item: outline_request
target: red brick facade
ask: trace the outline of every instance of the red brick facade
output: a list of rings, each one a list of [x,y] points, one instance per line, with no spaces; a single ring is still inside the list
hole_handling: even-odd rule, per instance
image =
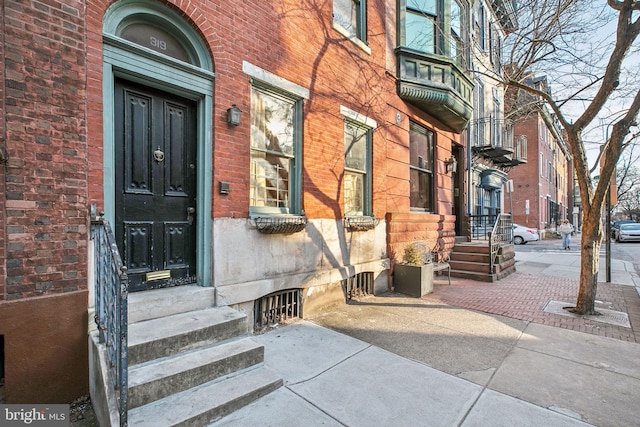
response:
[[[0,25],[3,42],[0,46],[0,145],[6,150],[7,162],[0,167],[0,218],[5,226],[0,229],[0,333],[4,336],[5,394],[7,403],[67,402],[88,390],[87,377],[88,364],[86,343],[88,207],[87,154],[85,22],[83,1],[45,2],[3,1]]]
[[[105,203],[104,132],[113,123],[104,123],[103,18],[114,1],[51,0],[43,1],[3,0],[0,24],[4,40],[0,45],[0,145],[6,148],[7,160],[0,170],[0,218],[4,225],[0,230],[0,333],[5,339],[6,401],[11,404],[25,399],[35,402],[64,402],[87,390],[86,324],[88,277],[88,211],[93,203],[102,211]],[[417,240],[453,246],[455,217],[451,216],[452,202],[451,175],[445,173],[444,159],[451,157],[452,144],[459,144],[459,137],[425,113],[401,101],[396,94],[396,79],[388,64],[394,60],[393,46],[387,45],[391,33],[384,3],[369,1],[367,21],[368,37],[366,49],[352,42],[332,28],[332,3],[301,3],[297,0],[245,2],[194,2],[190,0],[165,0],[161,2],[175,11],[200,35],[213,60],[215,76],[210,139],[212,146],[212,218],[245,218],[249,217],[250,111],[250,78],[243,71],[244,60],[310,91],[303,108],[303,137],[302,206],[308,219],[343,219],[344,119],[339,107],[345,107],[377,122],[373,135],[372,182],[373,215],[387,220],[389,258],[408,242]],[[435,134],[435,214],[410,213],[409,188],[409,120],[431,129]],[[43,368],[40,379],[23,365],[42,362],[58,342],[64,342],[65,351],[60,353],[54,369]],[[226,111],[233,103],[243,111],[243,121],[237,128],[226,125]],[[25,338],[34,332],[41,345],[30,353],[25,350]],[[227,195],[217,193],[218,181],[229,182],[232,191]],[[82,327],[70,328],[69,323],[80,322]],[[62,375],[58,386],[41,386],[54,383]]]

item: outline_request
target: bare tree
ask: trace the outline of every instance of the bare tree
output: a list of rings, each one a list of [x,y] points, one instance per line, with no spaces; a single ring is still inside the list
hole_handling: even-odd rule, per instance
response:
[[[596,314],[595,303],[599,265],[599,252],[603,237],[602,210],[610,181],[622,152],[632,138],[631,131],[635,126],[640,106],[640,80],[637,75],[637,65],[631,63],[638,50],[637,39],[640,32],[640,1],[630,0],[588,1],[584,0],[520,0],[517,9],[519,26],[506,40],[507,56],[504,61],[508,64],[502,77],[502,84],[526,92],[543,101],[553,112],[566,132],[567,142],[571,151],[583,206],[583,223],[581,245],[580,285],[575,306],[571,311],[581,314]],[[596,183],[591,176],[587,153],[587,137],[603,117],[610,119],[606,126],[608,138],[604,143],[600,163],[600,178]],[[532,75],[545,75],[555,91],[539,90],[527,84]]]

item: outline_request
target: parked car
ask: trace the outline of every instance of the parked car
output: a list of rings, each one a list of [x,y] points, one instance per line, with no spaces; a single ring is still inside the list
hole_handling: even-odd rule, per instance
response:
[[[620,225],[617,231],[616,238],[616,242],[623,242],[640,241],[640,223],[625,223]]]
[[[514,244],[525,244],[530,241],[536,241],[540,240],[540,238],[537,229],[523,226],[517,224],[513,224],[513,240]]]
[[[622,224],[633,224],[636,222],[632,220],[617,220],[619,221],[615,221],[612,223],[611,232],[611,238],[613,239],[617,239],[617,234],[619,229]]]

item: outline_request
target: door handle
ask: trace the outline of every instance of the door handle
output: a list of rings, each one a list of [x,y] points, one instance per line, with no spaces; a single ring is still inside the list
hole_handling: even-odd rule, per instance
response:
[[[195,207],[188,207],[187,210],[187,216],[188,224],[191,225],[193,224],[194,216],[196,211]]]

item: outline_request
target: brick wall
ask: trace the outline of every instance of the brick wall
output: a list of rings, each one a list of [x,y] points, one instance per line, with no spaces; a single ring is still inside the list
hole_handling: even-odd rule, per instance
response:
[[[5,116],[7,154],[5,203],[6,213],[6,299],[14,299],[86,289],[87,191],[86,177],[87,171],[86,125],[84,101],[85,63],[83,1],[67,1],[63,3],[55,1],[44,3],[38,2],[4,1],[4,30]]]
[[[0,150],[5,150],[6,146],[5,106],[5,91],[3,66],[0,65]],[[0,302],[6,300],[5,276],[5,265],[4,261],[6,256],[5,247],[6,243],[5,238],[5,227],[0,227],[0,260],[3,262],[0,262]],[[5,35],[4,24],[5,20],[0,18],[0,64],[4,64],[4,33]],[[0,194],[5,194],[5,166],[4,162],[0,162]],[[5,224],[5,198],[0,196],[0,224]]]
[[[0,145],[6,148],[7,160],[0,168],[0,234],[0,335],[4,336],[5,394],[7,403],[66,403],[88,392],[87,317],[87,150],[85,73],[84,0],[40,1],[3,0],[0,18]]]
[[[523,225],[536,228],[539,228],[540,219],[539,215],[540,209],[540,191],[539,184],[540,176],[539,153],[540,152],[538,130],[538,115],[531,115],[530,117],[523,119],[517,121],[515,127],[515,135],[527,135],[527,163],[516,167],[510,170],[508,174],[509,179],[513,179],[514,185],[514,191],[512,195],[514,222]],[[525,213],[525,208],[526,200],[529,200],[530,212],[528,216]]]

